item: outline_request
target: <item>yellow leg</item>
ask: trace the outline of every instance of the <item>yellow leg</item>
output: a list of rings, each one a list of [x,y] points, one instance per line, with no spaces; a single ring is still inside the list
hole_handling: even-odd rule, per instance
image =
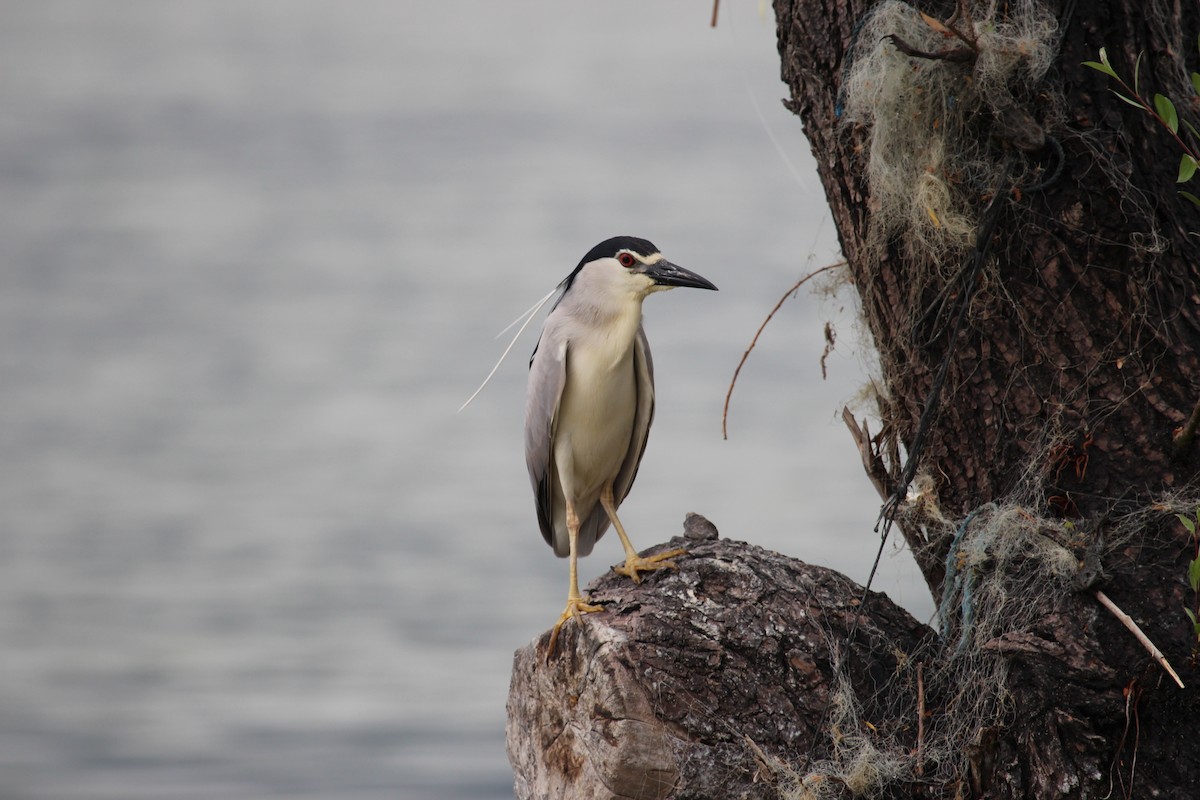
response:
[[[602,490],[600,501],[616,530],[626,554],[626,564],[613,568],[617,573],[628,576],[636,583],[640,583],[639,571],[650,571],[664,568],[677,569],[676,565],[668,559],[687,553],[685,549],[678,549],[643,558],[639,556],[633,547],[616,513],[616,508],[611,483]]]
[[[569,537],[569,589],[566,607],[554,626],[547,651],[547,659],[553,656],[561,627],[571,617],[603,610],[602,606],[589,604],[579,591],[577,572],[577,542],[580,523],[572,502],[568,500],[566,504],[566,519]]]

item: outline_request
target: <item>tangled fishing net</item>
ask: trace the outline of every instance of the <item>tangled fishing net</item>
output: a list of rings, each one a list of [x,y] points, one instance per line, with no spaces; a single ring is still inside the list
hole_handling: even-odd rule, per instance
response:
[[[1039,625],[1076,593],[1090,591],[1103,577],[1103,563],[1151,530],[1178,515],[1195,514],[1200,497],[1179,493],[1166,494],[1131,511],[1086,523],[1039,515],[1034,509],[1045,508],[1047,482],[1053,479],[1053,465],[1048,461],[1030,469],[1007,501],[986,504],[961,517],[950,517],[940,507],[928,476],[919,476],[897,520],[921,529],[930,545],[949,542],[944,590],[937,609],[938,640],[925,651],[906,654],[888,683],[878,687],[868,704],[885,709],[884,718],[910,720],[908,727],[885,731],[867,723],[862,711],[869,698],[857,698],[848,682],[839,676],[830,706],[828,754],[794,771],[783,795],[788,800],[830,800],[834,798],[882,798],[898,786],[925,785],[930,797],[953,796],[968,770],[971,754],[991,732],[1004,728],[1017,712],[1007,688],[1010,661],[1003,644],[1039,632]],[[916,707],[918,681],[925,701],[924,730],[915,746],[914,735],[921,710]]]
[[[844,675],[840,675],[830,701],[829,727],[832,733],[833,752],[830,758],[813,765],[803,772],[790,772],[782,793],[785,800],[831,800],[845,796],[875,798],[895,783],[910,779],[914,771],[915,759],[912,754],[895,747],[889,747],[862,724],[863,714],[857,697]]]
[[[972,17],[941,24],[905,3],[890,0],[877,7],[857,31],[841,96],[843,122],[862,126],[867,132],[868,154],[867,173],[871,191],[874,245],[897,239],[911,259],[933,266],[958,264],[954,257],[972,246],[980,197],[996,185],[1006,147],[1040,147],[1041,126],[1033,118],[1031,92],[1049,68],[1057,48],[1057,21],[1038,3],[1028,0],[1000,4],[993,2],[971,10]],[[1038,105],[1039,115],[1049,110],[1044,99]],[[916,57],[903,51],[926,53],[931,57]]]

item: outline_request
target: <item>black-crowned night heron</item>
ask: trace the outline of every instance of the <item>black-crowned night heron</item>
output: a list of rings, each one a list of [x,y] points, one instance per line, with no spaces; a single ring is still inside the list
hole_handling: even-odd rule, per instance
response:
[[[669,559],[685,551],[675,550],[642,559],[633,548],[616,511],[630,490],[642,458],[654,412],[654,381],[650,350],[642,325],[642,302],[649,294],[678,286],[717,289],[709,280],[667,261],[649,240],[618,236],[595,245],[563,283],[563,293],[547,317],[530,362],[525,431],[526,457],[542,533],[559,557],[569,557],[569,590],[566,607],[554,628],[548,651],[552,654],[561,624],[575,615],[602,610],[579,593],[576,558],[588,555],[611,521],[626,553],[625,564],[614,569],[638,582],[640,572],[675,566]]]

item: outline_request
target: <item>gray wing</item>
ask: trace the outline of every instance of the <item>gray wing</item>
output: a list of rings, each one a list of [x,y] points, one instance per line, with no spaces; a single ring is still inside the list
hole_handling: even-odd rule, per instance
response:
[[[553,442],[559,405],[566,379],[567,345],[558,328],[552,325],[544,328],[531,360],[525,419],[525,452],[527,466],[534,495],[540,529],[547,543],[559,550],[555,543],[553,504],[553,484],[556,473],[553,451]]]

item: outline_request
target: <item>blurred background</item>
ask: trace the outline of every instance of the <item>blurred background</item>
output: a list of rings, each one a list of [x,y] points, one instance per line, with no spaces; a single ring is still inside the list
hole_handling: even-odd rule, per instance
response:
[[[511,798],[503,715],[512,653],[549,628],[563,607],[568,569],[540,539],[522,454],[523,382],[540,315],[484,393],[456,414],[507,344],[493,335],[567,274],[594,243],[616,234],[643,235],[722,290],[655,295],[645,304],[659,387],[655,432],[623,517],[639,549],[678,534],[686,511],[705,513],[728,538],[743,539],[866,579],[878,540],[872,529],[879,505],[838,414],[867,378],[852,297],[801,294],[782,308],[743,370],[730,407],[729,440],[721,440],[721,405],[738,359],[776,300],[805,273],[838,259],[836,239],[799,121],[783,109],[771,12],[757,2],[723,2],[719,27],[709,28],[710,2],[500,2],[45,0],[4,3],[0,36],[0,661],[0,799],[213,798]],[[931,607],[906,555],[889,546],[876,586],[925,619]],[[580,568],[585,583],[621,559],[617,541],[606,537]],[[839,334],[823,380],[819,363],[827,320]]]

